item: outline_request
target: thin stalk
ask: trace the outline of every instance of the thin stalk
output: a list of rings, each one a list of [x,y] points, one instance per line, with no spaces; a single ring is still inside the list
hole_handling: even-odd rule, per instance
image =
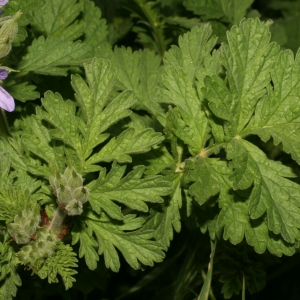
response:
[[[47,229],[57,234],[60,232],[62,225],[63,222],[66,216],[66,214],[62,208],[58,207],[54,215],[50,225]]]
[[[208,267],[208,271],[205,278],[203,286],[197,300],[207,300],[210,294],[213,268],[214,255],[215,253],[217,240],[215,238],[214,242],[212,239],[211,242],[211,250],[210,261]]]
[[[245,275],[243,275],[243,279],[242,292],[242,300],[245,300]]]
[[[5,114],[2,108],[0,108],[0,137],[7,139],[10,135],[9,128],[5,115]]]

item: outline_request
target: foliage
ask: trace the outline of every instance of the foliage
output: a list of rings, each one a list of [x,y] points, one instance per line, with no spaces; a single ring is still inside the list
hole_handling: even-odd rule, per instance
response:
[[[0,90],[0,299],[43,299],[59,293],[62,299],[214,299],[246,297],[268,288],[267,279],[273,276],[269,271],[279,260],[296,259],[300,243],[300,142],[298,132],[300,128],[300,60],[297,24],[300,0],[291,1],[213,0],[159,1],[135,0],[130,1],[52,0],[11,0],[3,7],[4,13],[0,20],[1,85]],[[33,296],[26,296],[31,288]]]

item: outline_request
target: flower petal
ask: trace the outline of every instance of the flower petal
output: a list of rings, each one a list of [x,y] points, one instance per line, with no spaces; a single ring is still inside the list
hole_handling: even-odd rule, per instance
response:
[[[0,67],[0,80],[4,80],[6,77],[7,79],[8,73],[5,69],[1,69]]]
[[[1,7],[7,4],[9,0],[0,0],[0,7]]]
[[[9,112],[12,112],[15,108],[15,103],[13,98],[6,90],[1,87],[0,88],[0,107]]]

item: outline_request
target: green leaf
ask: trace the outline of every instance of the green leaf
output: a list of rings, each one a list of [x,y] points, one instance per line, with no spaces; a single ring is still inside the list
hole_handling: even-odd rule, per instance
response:
[[[80,65],[85,61],[90,60],[96,56],[102,56],[103,49],[109,51],[105,40],[107,33],[106,25],[104,20],[100,20],[101,12],[92,1],[81,1],[75,4],[75,0],[69,0],[63,4],[57,0],[52,0],[48,2],[36,16],[34,24],[47,38],[41,36],[37,39],[33,41],[32,45],[28,48],[28,54],[23,58],[17,68],[26,73],[32,71],[38,74],[61,76],[66,76],[70,66],[75,65]],[[83,22],[78,20],[74,21],[83,8]],[[84,40],[81,44],[80,41],[72,42],[82,35],[84,33]]]
[[[102,161],[109,162],[114,160],[121,163],[130,162],[132,161],[130,154],[140,153],[147,152],[155,145],[160,143],[164,138],[161,133],[156,132],[152,129],[147,129],[140,131],[136,132],[136,129],[130,128],[120,134],[117,138],[113,138],[96,154],[87,160],[87,164],[93,164]]]
[[[140,165],[145,164],[146,167],[145,174],[150,175],[154,175],[159,173],[165,169],[168,168],[175,166],[175,162],[173,158],[165,146],[161,144],[159,144],[159,145],[152,148],[152,150],[144,154],[136,155],[133,160],[133,161],[135,165],[139,164]]]
[[[163,80],[165,87],[162,101],[175,104],[178,108],[169,116],[170,128],[174,134],[184,141],[189,147],[190,153],[194,155],[200,152],[204,145],[208,137],[209,128],[207,119],[205,116],[204,109],[202,105],[203,97],[201,93],[199,94],[195,88],[195,81],[197,77],[201,78],[201,74],[205,72],[204,60],[210,53],[216,42],[216,38],[210,37],[212,31],[210,25],[206,25],[195,27],[190,32],[179,38],[179,47],[172,47],[165,55],[165,73],[163,76]]]
[[[19,11],[22,11],[23,14],[18,22],[19,26],[26,26],[32,19],[35,13],[44,5],[46,1],[44,0],[10,0],[5,6],[4,13],[5,11],[5,15],[13,15]]]
[[[267,217],[254,220],[250,219],[245,229],[245,234],[246,240],[249,245],[253,246],[255,251],[260,254],[265,252],[267,250],[272,254],[281,257],[282,255],[291,256],[294,254],[297,248],[296,244],[291,244],[286,242],[280,235],[276,235],[268,229]],[[299,240],[299,236],[297,239]]]
[[[63,39],[57,38],[50,36],[46,39],[42,36],[37,39],[33,41],[32,45],[28,49],[28,53],[20,62],[18,69],[23,72],[29,72],[31,71],[37,74],[40,74],[56,76],[66,76],[67,74],[68,66],[72,65],[74,60],[78,58],[81,54],[81,47],[80,42],[64,41]]]
[[[137,41],[145,47],[143,48],[149,48],[155,50],[162,58],[169,42],[164,36],[163,19],[159,12],[155,7],[156,3],[143,0],[135,0],[133,5],[127,4],[128,9],[133,12],[131,16],[138,19],[137,26],[134,26],[132,30],[137,34]],[[147,25],[142,27],[140,24]]]
[[[133,51],[129,48],[115,48],[112,60],[113,65],[117,70],[118,85],[121,90],[128,89],[133,90],[137,99],[136,108],[145,110],[158,118],[164,115],[164,113],[157,100],[160,96],[156,93],[157,87],[161,80],[162,69],[161,65],[161,58],[152,51],[146,49],[143,51]]]
[[[184,175],[186,180],[196,182],[191,184],[189,188],[189,192],[194,196],[197,202],[201,205],[205,203],[211,197],[219,193],[220,189],[220,183],[219,174],[220,170],[224,170],[227,166],[226,162],[220,161],[219,159],[209,158],[205,158],[199,157],[195,162],[187,161],[186,167],[186,171]]]
[[[57,276],[60,275],[64,284],[66,290],[72,287],[73,283],[76,279],[72,276],[78,273],[73,268],[77,267],[77,263],[76,254],[72,251],[72,247],[64,244],[61,241],[57,246],[55,253],[51,256],[47,258],[42,267],[35,271],[42,279],[48,278],[48,283],[57,283],[58,281]]]
[[[0,164],[1,169],[0,170],[0,177],[4,180],[8,172],[11,164],[14,168],[14,169],[26,171],[27,170],[27,166],[26,165],[20,156],[20,153],[14,148],[15,144],[14,145],[14,140],[10,140],[10,143],[5,140],[1,139],[0,142],[0,152],[3,158]]]
[[[100,179],[89,184],[90,190],[90,196],[89,200],[94,210],[99,213],[101,208],[102,209],[113,218],[118,219],[123,219],[119,206],[118,206],[111,201],[116,201],[136,210],[147,212],[148,211],[148,207],[145,202],[159,203],[163,202],[162,196],[167,195],[170,191],[170,183],[161,176],[149,176],[142,178],[145,168],[141,166],[136,167],[123,178],[127,166],[124,166],[114,164],[110,172],[106,175],[104,171],[100,173]]]
[[[85,220],[86,224],[93,230],[97,238],[99,246],[98,253],[104,255],[105,264],[107,268],[111,268],[115,272],[119,271],[120,265],[119,257],[116,248],[122,253],[125,259],[132,268],[136,269],[140,269],[140,263],[150,266],[154,266],[154,262],[160,262],[164,259],[164,254],[161,249],[163,248],[159,243],[149,240],[152,238],[152,234],[145,232],[129,232],[125,233],[122,231],[115,225],[110,222],[100,222],[93,220]]]
[[[83,41],[80,48],[81,48],[75,61],[73,62],[76,64],[81,64],[84,62],[92,60],[94,57],[109,58],[112,54],[111,46],[107,43],[107,29],[106,20],[103,18],[101,18],[102,14],[100,8],[95,5],[94,1],[84,0],[79,1],[82,5],[82,16],[83,22],[81,23],[83,28],[84,23],[83,34]],[[78,24],[78,29],[81,30],[80,26]],[[70,30],[71,34],[73,32]]]
[[[50,92],[46,92],[45,97],[42,101],[45,109],[42,113],[43,118],[53,125],[55,129],[50,131],[53,138],[61,140],[75,150],[77,157],[79,169],[85,169],[83,171],[94,170],[93,164],[101,160],[96,158],[101,156],[106,151],[110,151],[107,145],[115,143],[114,138],[96,154],[87,159],[91,154],[94,148],[105,141],[109,137],[109,133],[102,133],[106,130],[113,124],[132,113],[128,108],[134,103],[135,99],[130,91],[125,91],[108,103],[108,98],[114,84],[114,80],[115,72],[110,67],[109,61],[101,59],[95,59],[91,63],[85,64],[86,75],[88,80],[88,86],[79,75],[72,76],[72,84],[76,93],[75,95],[81,109],[79,113],[76,110],[76,104],[70,100],[64,101],[60,95]],[[153,133],[149,134],[149,130],[142,135],[145,145],[138,148],[131,145],[129,153],[143,152],[148,150],[150,146],[154,145],[162,140],[161,134]],[[119,153],[115,153],[113,158],[117,159]],[[116,152],[120,149],[116,148]],[[133,138],[137,137],[136,134]]]
[[[51,138],[48,131],[46,127],[42,125],[40,120],[36,116],[32,116],[25,119],[23,123],[29,130],[21,137],[24,139],[24,143],[29,150],[36,155],[41,158],[46,162],[53,163],[51,164],[56,165],[57,156],[54,149],[49,145]]]
[[[131,91],[125,91],[109,103],[109,96],[112,91],[113,86],[115,82],[115,70],[111,68],[108,60],[95,59],[89,64],[85,64],[86,74],[89,86],[84,81],[80,76],[72,76],[72,85],[76,93],[75,96],[83,111],[86,128],[82,129],[85,139],[86,148],[85,150],[84,157],[88,157],[91,153],[92,148],[103,142],[108,136],[108,134],[100,134],[121,119],[127,117],[131,112],[127,109],[135,103],[135,98]]]
[[[230,299],[234,294],[239,295],[241,290],[246,286],[247,290],[252,294],[258,292],[264,288],[266,283],[266,274],[265,270],[266,266],[266,262],[263,261],[263,257],[260,257],[252,252],[245,244],[233,248],[232,246],[228,245],[223,246],[222,253],[222,257],[218,260],[218,264],[217,268],[219,268],[218,272],[222,274],[219,281],[223,283],[222,291],[225,299]]]
[[[173,228],[178,234],[181,229],[181,221],[180,210],[182,206],[182,200],[180,184],[181,177],[178,173],[170,178],[165,178],[171,181],[172,179],[172,191],[170,197],[167,198],[162,206],[157,206],[152,208],[148,219],[143,227],[143,230],[155,230],[154,237],[157,241],[163,244],[166,250],[170,245],[170,241],[173,240]]]
[[[275,145],[282,143],[284,151],[291,154],[293,158],[300,164],[300,140],[298,132],[300,128],[300,110],[299,105],[300,83],[300,79],[299,75],[300,71],[300,52],[298,52],[295,59],[293,53],[289,50],[281,51],[280,53],[274,67],[271,72],[272,86],[268,86],[268,94],[260,102],[255,111],[255,115],[249,127],[248,132],[251,130],[254,133],[259,135],[263,141],[268,141],[272,136]]]
[[[280,45],[287,49],[291,49],[295,54],[300,46],[299,41],[300,33],[298,29],[300,24],[298,16],[299,7],[299,1],[273,1],[267,6],[271,9],[276,13],[280,12],[281,17],[276,19],[275,26],[279,24],[279,30],[283,31],[284,36]]]
[[[14,250],[11,245],[11,243],[7,240],[9,239],[8,234],[6,234],[3,243],[0,243],[0,298],[4,300],[12,300],[16,295],[18,286],[21,286],[22,283],[20,277],[17,272],[16,268],[18,263],[15,254]]]
[[[246,0],[242,1],[236,0],[185,0],[184,4],[188,10],[192,10],[196,14],[200,15],[204,21],[211,19],[221,19],[232,24],[237,24],[246,14],[246,10],[250,7],[254,0]]]
[[[229,153],[229,157],[233,159],[232,165],[235,170],[230,177],[233,182],[234,189],[240,188],[244,189],[254,184],[249,200],[249,208],[251,219],[257,219],[267,212],[268,228],[276,234],[281,234],[284,239],[290,243],[294,243],[299,233],[300,223],[300,193],[298,185],[285,177],[296,177],[291,169],[278,162],[274,162],[268,159],[264,153],[259,148],[244,140],[234,139],[232,143],[233,151]]]
[[[37,91],[36,90],[36,86],[34,85],[32,85],[27,82],[23,82],[19,84],[15,84],[7,86],[5,88],[13,97],[13,98],[23,102],[30,100],[34,100],[40,97],[40,93]]]
[[[239,26],[233,26],[231,30],[227,33],[228,41],[228,45],[224,43],[220,50],[220,59],[226,71],[227,76],[226,83],[222,79],[215,76],[205,79],[205,84],[206,88],[202,89],[203,93],[209,102],[209,107],[216,116],[225,120],[225,130],[226,134],[232,137],[240,133],[247,124],[252,116],[258,101],[265,93],[265,87],[269,84],[271,68],[277,57],[278,47],[275,43],[270,43],[270,33],[268,28],[268,24],[263,24],[257,19],[244,19]]]
[[[96,250],[95,250],[98,244],[96,240],[92,237],[92,232],[85,227],[83,226],[78,226],[78,224],[76,224],[76,225],[72,230],[72,245],[76,244],[80,240],[79,257],[81,258],[84,256],[86,264],[90,270],[95,270],[97,267],[97,262],[99,261],[99,257]]]
[[[44,118],[56,128],[58,128],[51,131],[51,135],[57,139],[64,141],[75,150],[80,153],[81,143],[81,137],[78,133],[78,128],[81,124],[80,123],[80,119],[75,115],[76,109],[75,103],[69,100],[65,101],[62,99],[61,95],[57,93],[55,94],[48,90],[45,94],[44,99],[42,99],[43,106],[47,112],[42,114]]]
[[[254,220],[250,218],[249,207],[249,194],[251,190],[232,190],[232,184],[228,178],[228,176],[231,172],[230,168],[221,168],[217,171],[219,172],[220,192],[218,203],[221,210],[219,213],[217,220],[217,231],[224,227],[223,238],[230,241],[234,245],[239,244],[245,237],[248,244],[254,247],[254,250],[258,253],[264,253],[267,249],[273,254],[277,256],[287,255],[291,255],[295,252],[296,244],[287,243],[280,235],[275,235],[268,227],[267,221],[266,217],[261,218]]]
[[[32,24],[35,28],[37,30],[45,36],[52,36],[66,40],[74,40],[81,36],[83,32],[85,26],[83,22],[79,21],[74,21],[78,16],[82,10],[82,3],[77,3],[76,4],[77,0],[69,0],[62,2],[58,0],[50,0],[41,8],[35,16],[33,20]]]

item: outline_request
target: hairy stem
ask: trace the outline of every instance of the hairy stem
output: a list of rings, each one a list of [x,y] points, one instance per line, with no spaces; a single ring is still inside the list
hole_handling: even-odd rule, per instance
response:
[[[50,225],[48,228],[48,230],[52,231],[57,234],[60,232],[62,225],[63,222],[66,216],[66,214],[62,208],[58,207],[54,215]]]
[[[0,137],[2,137],[6,139],[8,138],[10,134],[8,124],[3,109],[0,108]]]

